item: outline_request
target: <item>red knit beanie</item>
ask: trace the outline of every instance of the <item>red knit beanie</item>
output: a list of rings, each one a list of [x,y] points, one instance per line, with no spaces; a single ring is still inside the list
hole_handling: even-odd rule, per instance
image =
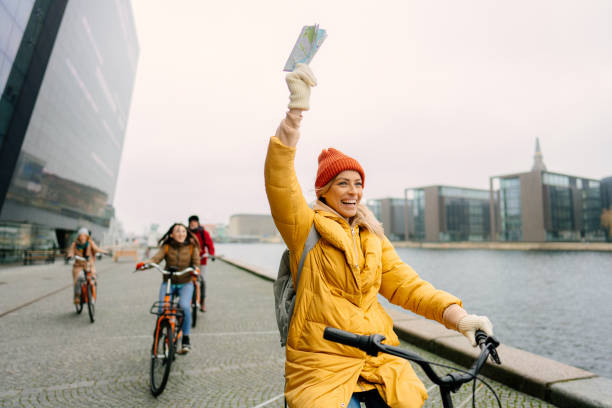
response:
[[[319,189],[323,187],[328,183],[336,176],[343,171],[348,170],[353,170],[358,172],[361,176],[363,185],[365,181],[365,176],[364,171],[358,161],[333,148],[329,148],[322,151],[318,158],[318,164],[319,164],[314,188]]]

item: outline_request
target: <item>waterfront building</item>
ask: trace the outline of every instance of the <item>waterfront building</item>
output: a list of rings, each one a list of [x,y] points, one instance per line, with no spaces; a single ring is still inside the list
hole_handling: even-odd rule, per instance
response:
[[[604,178],[600,181],[600,188],[602,204],[602,208],[605,209],[612,210],[612,176]]]
[[[0,237],[0,248],[6,251],[33,248],[65,247],[72,233],[80,227],[87,227],[99,242],[108,229],[114,213],[112,206],[135,77],[139,51],[130,1],[122,0],[99,2],[56,0],[0,0]]]
[[[506,241],[542,242],[549,241],[602,241],[605,237],[601,226],[602,200],[599,180],[574,176],[548,171],[544,164],[539,142],[536,138],[536,150],[532,170],[529,172],[490,177],[490,199],[491,235],[493,240]]]
[[[400,241],[405,240],[405,217],[406,207],[405,200],[401,198],[385,198],[381,199],[375,199],[367,200],[366,205],[374,214],[377,219],[382,223],[385,231],[385,235],[392,241]]]
[[[608,242],[612,242],[612,177],[607,177],[602,179],[600,183],[600,188],[602,204],[602,214],[601,218],[602,226],[606,232]]]
[[[258,241],[263,238],[271,237],[279,235],[279,233],[274,223],[272,216],[268,214],[236,214],[231,216],[228,229],[228,240],[249,241]]]
[[[440,242],[459,241],[486,241],[490,239],[489,212],[489,191],[487,190],[439,185],[405,189],[406,216],[405,231],[406,240],[417,241]]]

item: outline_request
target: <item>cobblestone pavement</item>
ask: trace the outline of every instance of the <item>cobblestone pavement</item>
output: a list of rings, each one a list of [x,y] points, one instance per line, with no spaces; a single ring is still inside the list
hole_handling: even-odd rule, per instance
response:
[[[155,317],[149,314],[149,307],[156,298],[161,278],[155,270],[132,274],[134,262],[113,263],[109,259],[98,262],[98,297],[95,323],[91,324],[86,311],[77,316],[71,303],[71,289],[67,288],[5,315],[0,320],[3,335],[0,339],[0,407],[113,407],[117,406],[140,407],[282,407],[283,370],[284,352],[280,347],[273,312],[273,297],[270,283],[222,262],[213,262],[207,269],[208,312],[198,315],[197,327],[192,330],[193,351],[188,356],[178,356],[172,369],[166,390],[156,400],[149,391],[149,356]],[[0,272],[0,314],[64,287],[71,280],[70,265],[57,264],[4,268]],[[550,406],[538,400],[493,383],[504,407],[543,407]],[[480,407],[496,406],[489,391],[480,388],[477,396]],[[454,399],[457,407],[465,400],[470,407],[471,387],[465,387]],[[434,389],[426,406],[431,407],[441,406]],[[436,356],[414,348],[419,353],[440,362]]]

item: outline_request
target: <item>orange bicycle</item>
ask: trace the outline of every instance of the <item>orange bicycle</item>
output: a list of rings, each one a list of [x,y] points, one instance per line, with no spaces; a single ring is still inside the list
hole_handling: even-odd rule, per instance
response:
[[[163,301],[155,301],[150,309],[150,313],[157,315],[156,323],[153,335],[153,343],[151,353],[150,380],[150,387],[152,394],[156,397],[161,394],[164,390],[168,380],[171,366],[175,358],[178,342],[182,335],[182,325],[184,317],[184,312],[178,303],[178,296],[171,296],[171,280],[172,276],[178,277],[188,273],[195,273],[194,269],[190,267],[181,271],[177,271],[172,269],[165,270],[155,263],[150,263],[143,266],[140,270],[154,268],[158,270],[162,275],[169,278],[166,284],[166,293]]]
[[[80,292],[80,299],[79,303],[75,304],[77,315],[82,312],[84,304],[87,304],[88,313],[92,324],[95,320],[95,313],[96,293],[97,283],[93,276],[87,259],[76,254],[73,259],[80,261],[84,261],[85,265],[79,274],[76,285]]]
[[[192,280],[194,287],[191,304],[191,310],[192,316],[191,327],[196,327],[197,317],[197,313],[200,306],[201,287],[200,284],[200,276],[194,273]]]

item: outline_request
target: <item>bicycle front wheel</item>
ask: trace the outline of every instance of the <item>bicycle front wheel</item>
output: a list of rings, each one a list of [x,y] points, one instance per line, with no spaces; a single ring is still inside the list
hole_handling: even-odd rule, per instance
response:
[[[87,288],[87,302],[89,317],[92,324],[95,320],[95,299],[92,285],[88,283]]]
[[[75,295],[76,297],[78,294],[79,302],[75,304],[76,313],[78,314],[82,313],[84,300],[83,295],[83,286],[81,281],[77,281],[77,283],[74,289]]]
[[[156,328],[151,354],[150,384],[152,394],[156,397],[164,391],[168,379],[173,358],[174,350],[173,335],[170,323],[167,319],[158,320],[158,324]]]
[[[197,289],[198,291],[197,285],[194,289],[191,304],[191,310],[192,308],[191,315],[191,327],[194,328],[196,327],[197,319],[197,313],[199,305],[198,304],[198,298]]]

